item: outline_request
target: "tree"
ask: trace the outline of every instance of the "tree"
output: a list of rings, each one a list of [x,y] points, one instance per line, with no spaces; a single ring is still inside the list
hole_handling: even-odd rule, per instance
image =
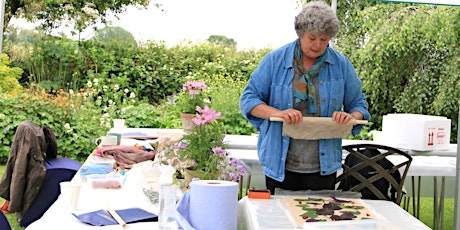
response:
[[[45,31],[49,31],[60,26],[60,23],[66,21],[74,25],[74,29],[77,31],[81,31],[95,24],[99,21],[103,23],[107,22],[108,13],[120,14],[126,11],[128,5],[133,5],[142,8],[147,8],[151,0],[65,0],[32,0],[28,1],[20,0],[6,0],[5,4],[4,25],[4,31],[12,17],[22,17],[33,22],[38,20],[41,22],[41,26]],[[155,3],[155,7],[159,7],[159,5]]]
[[[237,42],[234,39],[230,38],[225,37],[227,36],[217,35],[211,35],[207,40],[212,43],[213,43],[224,46],[225,47],[232,48],[230,47],[235,47],[237,46]]]
[[[363,82],[363,90],[369,103],[369,110],[372,116],[372,129],[381,129],[383,115],[391,113],[411,113],[444,116],[452,120],[452,133],[456,133],[458,125],[458,97],[460,93],[460,63],[459,58],[460,48],[460,7],[421,4],[372,2],[357,0],[337,1],[337,14],[341,24],[341,30],[334,44],[334,48],[345,54],[349,58]],[[456,135],[451,135],[451,142],[456,142]]]
[[[98,44],[107,48],[111,48],[115,49],[120,47],[127,48],[133,48],[137,47],[137,42],[133,36],[130,32],[120,27],[114,26],[116,27],[106,27],[102,29],[96,31],[93,37],[93,38],[90,39],[94,41]]]

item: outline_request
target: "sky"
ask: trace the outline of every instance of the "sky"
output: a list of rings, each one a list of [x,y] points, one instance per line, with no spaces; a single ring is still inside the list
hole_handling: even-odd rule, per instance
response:
[[[184,41],[200,42],[205,40],[211,35],[222,35],[235,40],[239,49],[261,48],[268,47],[276,48],[294,40],[296,36],[294,29],[294,19],[297,14],[298,10],[295,0],[158,0],[162,5],[163,11],[151,6],[146,10],[140,10],[130,6],[127,11],[119,16],[120,21],[113,17],[112,26],[119,26],[130,32],[138,41],[143,42],[148,40],[163,41],[168,45],[174,45]],[[93,31],[89,29],[81,33],[81,38],[89,38]],[[25,28],[30,27],[22,21],[18,20],[14,24]],[[65,28],[60,31],[70,36]]]

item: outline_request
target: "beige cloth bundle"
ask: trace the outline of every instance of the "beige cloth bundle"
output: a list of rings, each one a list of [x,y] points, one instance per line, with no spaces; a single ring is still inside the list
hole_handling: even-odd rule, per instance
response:
[[[369,122],[365,120],[361,120],[351,119],[348,123],[344,124],[338,124],[329,117],[303,117],[302,123],[294,124],[286,124],[282,118],[275,117],[271,117],[270,120],[273,121],[279,121],[283,122],[283,136],[289,136],[292,138],[297,139],[316,140],[320,139],[337,138],[347,138],[351,133],[353,126],[359,124],[366,124]]]

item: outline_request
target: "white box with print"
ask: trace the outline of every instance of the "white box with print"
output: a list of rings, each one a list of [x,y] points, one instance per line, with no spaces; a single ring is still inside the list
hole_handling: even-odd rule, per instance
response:
[[[382,123],[382,132],[384,140],[389,146],[406,149],[420,151],[443,150],[448,148],[450,144],[451,124],[451,120],[441,116],[434,116],[418,114],[388,114],[383,116]]]

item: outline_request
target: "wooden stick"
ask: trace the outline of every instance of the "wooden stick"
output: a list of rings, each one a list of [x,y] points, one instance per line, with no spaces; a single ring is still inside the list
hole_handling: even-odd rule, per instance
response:
[[[120,138],[125,139],[156,139],[159,137],[157,136],[123,136]]]
[[[368,124],[368,121],[366,120],[358,120],[354,119],[353,123],[356,124]],[[275,121],[284,122],[284,119],[279,117],[270,117],[270,121]]]
[[[124,228],[128,225],[126,223],[118,214],[118,213],[107,204],[106,205],[105,204],[106,208],[106,209],[112,216],[121,227]]]

